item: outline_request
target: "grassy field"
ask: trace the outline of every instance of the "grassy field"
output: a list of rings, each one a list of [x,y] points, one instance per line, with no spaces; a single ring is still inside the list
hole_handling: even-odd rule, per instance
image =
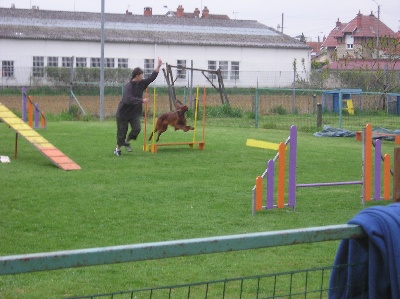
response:
[[[129,244],[319,226],[345,223],[366,206],[389,204],[381,201],[361,205],[361,186],[348,186],[298,189],[296,210],[286,209],[259,212],[255,216],[251,216],[251,193],[256,177],[264,172],[267,160],[274,157],[275,151],[246,147],[246,139],[250,138],[273,142],[285,141],[290,130],[255,129],[242,126],[237,119],[213,119],[206,126],[205,150],[190,149],[184,146],[163,147],[155,154],[143,151],[143,134],[133,145],[133,153],[124,152],[122,157],[113,156],[116,126],[114,121],[63,121],[49,122],[47,129],[40,129],[39,133],[82,167],[79,171],[64,172],[56,167],[23,139],[19,139],[17,160],[13,159],[15,132],[0,122],[0,154],[11,157],[11,163],[0,164],[1,191],[0,228],[1,243],[0,256],[9,255]],[[5,276],[0,276],[0,298],[55,298],[84,295],[252,275],[323,266],[332,265],[338,245],[337,241],[180,258]],[[304,183],[361,180],[361,143],[352,138],[318,138],[309,133],[300,132],[298,136],[298,183]],[[192,140],[193,134],[170,130],[161,136],[161,142]],[[383,152],[393,154],[394,142],[383,142]]]

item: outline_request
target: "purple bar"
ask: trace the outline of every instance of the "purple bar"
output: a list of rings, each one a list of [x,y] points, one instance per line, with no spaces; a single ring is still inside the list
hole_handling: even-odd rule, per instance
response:
[[[274,164],[275,164],[273,160],[269,160],[267,166],[268,171],[267,174],[267,191],[266,198],[267,196],[266,203],[266,208],[268,209],[272,209],[274,204]]]
[[[380,200],[381,186],[381,140],[377,139],[375,143],[375,167],[374,186],[374,199],[376,200]]]
[[[25,123],[26,121],[26,111],[27,107],[26,107],[27,102],[26,89],[27,91],[26,87],[23,87],[22,90],[22,119]]]
[[[37,103],[35,105],[35,128],[38,128],[39,126],[39,107]]]
[[[343,182],[337,182],[319,183],[302,184],[298,184],[295,186],[300,187],[314,187],[331,186],[346,185],[350,185],[363,184],[363,181],[345,181]]]
[[[293,125],[292,125],[290,129],[290,144],[289,165],[289,179],[288,202],[288,206],[294,208],[296,204],[296,176],[297,154],[297,127]]]

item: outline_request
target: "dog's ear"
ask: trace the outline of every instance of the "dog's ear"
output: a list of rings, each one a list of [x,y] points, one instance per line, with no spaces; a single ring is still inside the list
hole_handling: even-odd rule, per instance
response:
[[[181,107],[185,106],[181,101],[177,100],[175,102],[175,109],[177,110],[181,109]]]

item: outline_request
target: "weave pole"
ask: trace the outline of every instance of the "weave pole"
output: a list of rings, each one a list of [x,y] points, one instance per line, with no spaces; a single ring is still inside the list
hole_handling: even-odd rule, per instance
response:
[[[143,147],[143,151],[147,151],[148,150],[147,145],[147,128],[148,110],[148,102],[146,102],[145,105],[144,122],[144,136]],[[145,96],[148,100],[148,88],[146,88],[146,91]]]

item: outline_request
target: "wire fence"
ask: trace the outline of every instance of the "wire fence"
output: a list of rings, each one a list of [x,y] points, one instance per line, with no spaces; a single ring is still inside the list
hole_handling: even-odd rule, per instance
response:
[[[362,268],[366,264],[349,264],[342,265],[322,267],[260,275],[193,283],[135,290],[90,295],[78,297],[72,297],[69,299],[100,298],[133,298],[137,299],[146,298],[152,299],[163,298],[173,299],[174,298],[206,298],[210,299],[217,298],[258,298],[262,299],[283,298],[328,298],[329,292],[336,292],[329,284],[333,268],[347,268],[349,272]],[[346,286],[341,286],[342,289],[359,290],[356,296],[367,297],[367,283],[365,278],[361,279]]]
[[[206,87],[207,118],[209,123],[213,123],[213,118],[231,116],[235,117],[232,126],[251,127],[257,127],[271,129],[286,129],[292,125],[296,125],[300,131],[315,131],[326,125],[336,128],[341,128],[349,130],[361,130],[368,122],[374,126],[392,130],[399,130],[400,102],[400,93],[366,92],[360,89],[334,89],[330,90],[312,89],[227,88],[226,91],[230,106],[234,113],[222,114],[227,111],[222,109],[217,113],[213,113],[212,107],[222,107],[221,94],[212,87]],[[57,114],[70,111],[72,106],[77,107],[74,112],[96,118],[100,115],[101,104],[106,118],[111,118],[115,116],[116,109],[121,98],[123,85],[106,86],[104,100],[102,104],[99,97],[99,85],[76,84],[72,86],[51,86],[36,88],[28,88],[27,95],[33,95],[33,100],[45,114]],[[151,99],[149,105],[149,112],[154,111],[153,98],[156,98],[157,107],[156,115],[170,110],[170,105],[167,87],[150,87],[147,96]],[[10,88],[0,93],[0,102],[16,112],[21,111],[21,88]],[[187,104],[193,110],[196,97],[202,102],[203,96],[203,87],[199,88],[176,87],[177,99]],[[318,104],[322,104],[322,114],[318,123]]]

